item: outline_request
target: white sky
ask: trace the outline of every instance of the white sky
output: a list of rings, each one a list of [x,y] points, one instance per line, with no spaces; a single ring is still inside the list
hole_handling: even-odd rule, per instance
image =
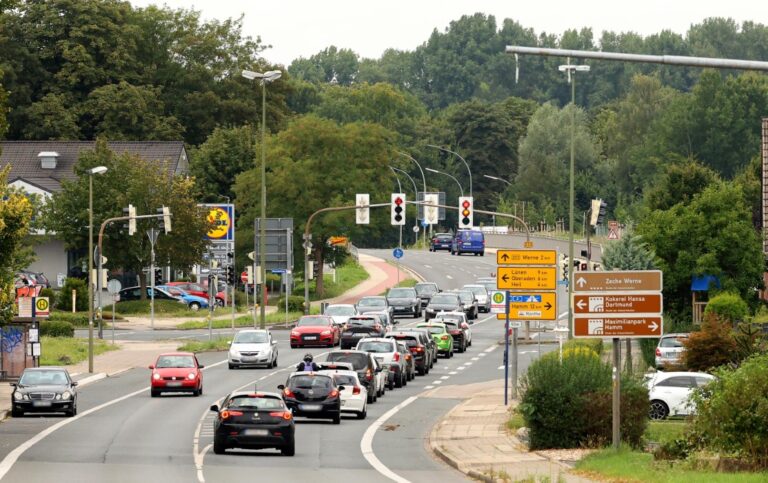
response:
[[[452,20],[479,12],[495,16],[498,26],[506,18],[514,19],[526,28],[532,28],[537,35],[543,32],[559,34],[570,28],[591,27],[597,40],[605,29],[617,32],[633,31],[645,36],[667,29],[684,35],[691,24],[697,24],[707,17],[731,17],[739,24],[746,20],[768,25],[768,1],[762,0],[607,0],[541,0],[537,1],[505,0],[381,0],[377,2],[360,0],[129,0],[134,6],[143,7],[151,4],[166,5],[174,9],[193,8],[201,12],[204,19],[236,18],[244,14],[244,34],[255,38],[260,35],[263,43],[273,46],[264,53],[267,61],[288,66],[294,58],[310,56],[331,45],[351,49],[363,57],[378,58],[387,47],[410,51],[427,40],[434,28],[442,33]]]

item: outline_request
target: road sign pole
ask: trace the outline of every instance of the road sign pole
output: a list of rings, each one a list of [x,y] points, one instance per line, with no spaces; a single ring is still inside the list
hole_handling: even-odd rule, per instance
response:
[[[613,381],[612,420],[612,439],[614,449],[620,449],[620,338],[613,338],[613,360],[612,377]]]
[[[512,385],[511,389],[512,395],[512,399],[517,399],[517,391],[518,369],[518,328],[516,325],[513,329],[512,345],[513,349],[512,362]]]
[[[114,346],[115,342],[115,312],[116,294],[113,294],[112,297],[113,302],[112,313],[112,343]]]
[[[504,401],[505,406],[508,405],[509,383],[509,330],[510,326],[509,311],[510,311],[509,304],[509,299],[510,295],[509,291],[505,291],[506,320],[505,325],[505,347],[504,356],[505,378]]]

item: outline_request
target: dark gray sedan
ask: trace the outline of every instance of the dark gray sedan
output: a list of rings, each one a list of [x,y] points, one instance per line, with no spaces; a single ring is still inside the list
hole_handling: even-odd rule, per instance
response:
[[[51,367],[25,369],[17,383],[10,383],[14,388],[12,395],[12,408],[11,413],[13,417],[21,417],[26,412],[63,412],[69,416],[74,416],[77,412],[77,382],[72,380],[67,370],[63,368]]]
[[[457,292],[444,292],[433,295],[425,310],[425,320],[429,320],[435,317],[437,313],[443,311],[447,312],[458,311],[464,311],[464,306]]]
[[[422,312],[421,305],[421,300],[414,288],[406,287],[396,287],[390,289],[387,294],[386,297],[387,302],[392,309],[394,315],[403,314],[410,315],[415,318],[420,317]]]

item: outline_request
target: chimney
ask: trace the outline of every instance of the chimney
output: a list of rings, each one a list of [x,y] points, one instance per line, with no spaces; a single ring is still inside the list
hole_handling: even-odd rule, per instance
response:
[[[40,165],[42,169],[55,169],[57,164],[57,159],[60,155],[56,152],[50,151],[43,151],[38,154],[38,158],[40,161]]]

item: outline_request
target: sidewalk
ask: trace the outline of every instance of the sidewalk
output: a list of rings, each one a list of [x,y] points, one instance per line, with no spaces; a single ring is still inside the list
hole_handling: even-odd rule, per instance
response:
[[[207,311],[201,311],[199,315],[187,317],[155,317],[154,324],[155,330],[168,330],[175,329],[177,325],[189,321],[203,321],[207,320]],[[151,321],[149,317],[143,316],[123,316],[123,319],[115,321],[117,329],[146,330],[151,327]],[[230,307],[218,308],[214,313],[212,320],[229,320],[232,316]],[[266,306],[266,313],[270,314],[277,311],[276,306]],[[247,312],[235,312],[235,318],[250,314]],[[105,322],[111,323],[111,320],[105,318]]]
[[[449,412],[434,426],[428,440],[433,452],[447,463],[472,478],[487,482],[506,481],[562,481],[575,483],[590,482],[591,480],[568,473],[570,466],[565,462],[543,452],[530,452],[516,436],[507,430],[506,423],[509,417],[508,408],[503,405],[504,394],[503,379],[490,382],[457,386],[446,386],[432,390],[425,397],[465,398],[466,400]],[[560,457],[574,457],[575,452],[557,452]]]

